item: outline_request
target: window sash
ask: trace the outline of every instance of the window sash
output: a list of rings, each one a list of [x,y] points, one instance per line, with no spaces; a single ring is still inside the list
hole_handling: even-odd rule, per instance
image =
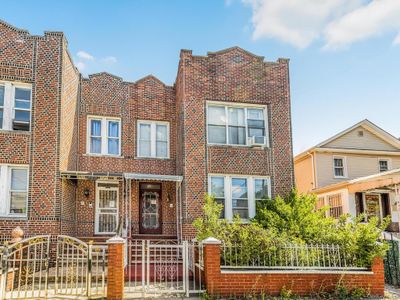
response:
[[[209,174],[208,189],[210,195],[213,195],[216,201],[224,205],[224,218],[231,221],[235,213],[241,211],[246,211],[247,216],[246,216],[245,220],[254,217],[256,213],[256,201],[261,200],[256,198],[256,190],[255,186],[257,180],[266,180],[268,198],[271,198],[271,190],[270,177],[261,177],[249,176],[233,175],[213,174]],[[243,194],[239,195],[234,195],[232,187],[232,181],[236,179],[246,180],[247,195]],[[223,180],[223,192],[221,192],[216,195],[215,187],[213,187],[213,179]],[[234,201],[238,201],[237,205],[234,206]]]
[[[267,137],[265,107],[262,108],[258,107],[244,106],[226,105],[210,103],[207,107],[207,134],[208,144],[232,145],[247,146],[249,137],[254,136],[252,132],[256,129],[261,130],[264,137]],[[219,120],[215,120],[212,118],[218,115],[210,111],[217,108],[224,109],[225,113]],[[250,119],[249,116],[251,111],[256,111],[258,110],[262,112],[262,119]],[[233,121],[232,118],[233,115],[232,110],[236,112],[243,110],[243,113],[238,113],[237,120]],[[261,121],[263,125],[256,125],[257,121]],[[222,128],[225,134],[223,138],[222,133]],[[220,136],[215,135],[219,130]],[[266,143],[268,146],[268,139],[266,139]]]
[[[339,177],[337,178],[346,177],[345,164],[345,158],[339,157],[335,157],[334,156],[333,161],[334,177]]]
[[[149,158],[168,159],[170,154],[169,149],[170,134],[169,131],[169,122],[151,121],[138,121],[137,132],[137,157],[142,158]],[[141,126],[150,126],[150,137],[142,137],[141,129],[140,131]],[[150,147],[150,151],[146,151],[144,154],[141,149],[142,149],[143,143],[146,143]],[[165,137],[159,137],[159,130],[165,131]]]
[[[389,170],[389,161],[387,160],[379,160],[379,170],[380,172],[384,172]]]
[[[101,155],[120,156],[121,154],[121,120],[107,117],[88,117],[87,127],[88,135],[87,154]],[[114,136],[110,131],[110,124],[114,122],[117,126],[117,136]],[[99,126],[98,130],[93,131],[92,122],[98,122]],[[96,144],[97,149],[94,149],[94,143],[98,143]],[[99,130],[99,133],[95,132]]]
[[[29,170],[27,166],[7,165],[0,165],[0,216],[21,217],[27,217],[28,202],[29,182]],[[14,185],[13,182],[13,172],[16,171],[21,171],[21,170],[25,171],[14,178]]]

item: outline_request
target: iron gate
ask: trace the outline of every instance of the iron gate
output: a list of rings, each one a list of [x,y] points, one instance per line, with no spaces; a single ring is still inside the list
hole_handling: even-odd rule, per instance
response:
[[[1,261],[0,299],[13,299],[46,298],[47,294],[49,262],[50,235],[42,235],[25,239],[10,245],[5,245],[2,250]]]
[[[97,246],[93,246],[91,243],[87,244],[80,240],[69,236],[61,235],[57,237],[57,252],[56,261],[55,284],[55,294],[67,296],[83,296],[89,298],[103,297],[105,294],[105,251],[105,247]]]
[[[177,294],[189,296],[189,294],[203,292],[202,279],[202,247],[200,243],[184,241],[180,244],[173,240],[149,241],[151,240],[134,240],[128,241],[127,250],[127,259],[125,269],[125,298],[143,298],[147,296],[154,296],[167,294],[172,295]]]
[[[90,299],[104,297],[105,293],[106,253],[106,247],[87,244],[75,238],[67,236],[56,236],[53,241],[50,235],[42,235],[24,239],[11,245],[5,244],[0,251],[1,267],[0,290],[0,300],[7,299],[38,299],[55,297],[59,299],[72,297],[82,299]]]

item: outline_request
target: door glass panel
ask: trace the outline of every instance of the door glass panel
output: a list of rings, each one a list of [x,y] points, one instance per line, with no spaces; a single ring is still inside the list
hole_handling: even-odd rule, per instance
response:
[[[373,194],[366,194],[365,196],[366,210],[367,218],[376,217],[380,218],[380,210],[379,199],[380,199],[379,195]]]
[[[145,229],[155,229],[159,228],[159,193],[155,192],[144,192],[142,195],[142,227]]]
[[[118,201],[118,189],[114,188],[115,189],[100,189],[98,193],[98,205],[97,209],[98,219],[98,233],[111,233],[115,232],[117,227]]]

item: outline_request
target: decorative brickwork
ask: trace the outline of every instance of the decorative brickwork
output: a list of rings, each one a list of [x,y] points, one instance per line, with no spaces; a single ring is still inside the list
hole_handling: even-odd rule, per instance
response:
[[[288,290],[292,291],[294,295],[301,296],[307,296],[314,295],[320,292],[332,292],[339,281],[344,285],[351,288],[359,287],[369,291],[371,295],[378,296],[384,296],[384,273],[383,260],[380,258],[375,258],[372,266],[371,272],[356,272],[351,274],[329,273],[327,271],[314,273],[301,271],[294,272],[286,271],[264,272],[236,270],[231,272],[221,272],[220,263],[220,245],[216,244],[206,244],[204,250],[204,262],[205,282],[208,294],[212,296],[233,297],[237,297],[262,294],[267,295],[278,296],[284,287]]]
[[[293,187],[288,60],[281,59],[276,62],[265,62],[263,58],[236,47],[202,56],[194,56],[190,50],[181,50],[175,86],[167,86],[151,74],[135,82],[127,82],[119,77],[104,72],[91,75],[87,79],[83,79],[73,64],[65,38],[61,32],[47,32],[42,36],[33,36],[0,20],[0,80],[19,81],[32,84],[32,123],[30,132],[0,131],[0,163],[29,165],[28,218],[15,220],[0,219],[0,230],[9,231],[18,224],[29,235],[37,233],[63,233],[81,236],[93,236],[95,220],[95,178],[80,179],[60,178],[65,172],[114,173],[136,173],[183,176],[181,194],[176,196],[176,183],[162,182],[162,233],[175,237],[182,228],[184,238],[192,237],[195,233],[191,222],[202,213],[204,195],[207,191],[207,177],[209,173],[271,176],[273,196],[286,193]],[[206,140],[206,104],[208,100],[237,103],[262,104],[268,108],[270,148],[256,149],[248,147],[208,146]],[[88,155],[87,146],[87,124],[88,116],[116,117],[121,119],[121,157]],[[166,159],[137,158],[137,120],[165,121],[170,123],[169,151],[170,157]],[[139,225],[139,181],[132,181],[130,197],[123,191],[127,181],[120,181],[120,219],[131,225],[131,234],[137,234]],[[177,222],[177,202],[180,197],[182,204],[182,221]],[[83,196],[87,188],[90,196]],[[126,222],[127,215],[132,219]]]

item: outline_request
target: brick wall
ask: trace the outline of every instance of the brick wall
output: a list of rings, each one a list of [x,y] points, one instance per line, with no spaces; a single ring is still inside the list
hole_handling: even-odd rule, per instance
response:
[[[32,119],[30,132],[2,131],[0,135],[0,162],[12,164],[29,164],[28,219],[17,219],[11,220],[7,218],[0,219],[0,229],[8,234],[17,224],[23,228],[26,234],[43,233],[58,233],[60,228],[59,218],[60,214],[59,148],[61,76],[61,70],[62,48],[65,41],[62,32],[47,32],[42,36],[31,36],[27,31],[16,28],[0,20],[0,80],[17,81],[32,84]]]
[[[204,194],[207,190],[207,173],[258,175],[270,176],[272,183],[272,196],[288,193],[293,186],[293,172],[290,109],[290,100],[288,70],[288,60],[281,59],[276,62],[265,62],[263,57],[256,56],[242,49],[236,47],[202,56],[194,56],[190,50],[182,50],[176,82],[178,115],[178,128],[183,132],[180,136],[182,144],[182,149],[176,149],[182,153],[179,157],[177,163],[184,176],[183,195],[184,203],[184,223],[189,232],[183,234],[189,237],[192,233],[190,223],[201,214]],[[207,145],[206,136],[206,102],[210,100],[224,102],[259,104],[267,106],[269,115],[269,124],[270,148],[262,150],[241,147]]]
[[[321,292],[332,292],[339,281],[345,286],[352,288],[359,287],[369,291],[371,295],[378,296],[384,296],[384,274],[383,261],[380,257],[375,259],[370,272],[358,272],[350,274],[330,273],[326,270],[314,273],[300,271],[296,272],[272,271],[263,273],[258,271],[241,271],[237,270],[228,272],[221,271],[220,262],[220,245],[216,244],[206,244],[204,251],[204,262],[205,282],[208,294],[212,296],[235,297],[264,294],[269,295],[278,296],[284,287],[288,290],[292,291],[294,295],[301,296],[308,296],[317,294]]]

